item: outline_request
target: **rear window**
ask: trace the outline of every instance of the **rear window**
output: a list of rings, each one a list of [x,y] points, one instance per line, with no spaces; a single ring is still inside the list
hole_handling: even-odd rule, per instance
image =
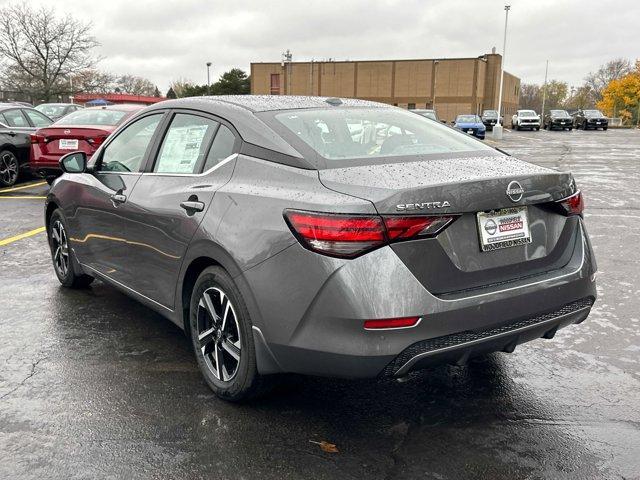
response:
[[[300,140],[318,154],[328,160],[343,160],[369,158],[383,158],[387,157],[487,150],[491,148],[472,138],[443,125],[402,109],[390,108],[338,108],[334,109],[301,110],[289,111],[276,114],[275,119],[286,128],[282,130],[284,139],[294,144]]]
[[[65,105],[46,104],[42,104],[35,107],[35,109],[46,115],[50,117],[62,116],[64,112],[66,107]]]
[[[458,123],[479,123],[480,119],[475,115],[459,115],[456,119],[457,124]]]
[[[123,119],[128,112],[124,111],[99,109],[93,110],[85,109],[87,110],[80,110],[69,114],[56,122],[56,125],[94,125],[115,126]]]

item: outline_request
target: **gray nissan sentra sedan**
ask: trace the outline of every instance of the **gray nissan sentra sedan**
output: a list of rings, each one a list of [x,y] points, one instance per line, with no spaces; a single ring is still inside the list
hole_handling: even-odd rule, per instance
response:
[[[46,224],[56,276],[65,287],[85,287],[96,277],[126,293],[180,325],[191,338],[198,364],[209,386],[223,399],[238,400],[261,393],[270,374],[290,372],[341,377],[401,376],[434,363],[462,364],[470,357],[497,351],[511,352],[520,343],[553,336],[559,328],[585,320],[595,299],[595,262],[583,220],[583,199],[570,173],[561,173],[518,160],[462,133],[399,108],[360,100],[312,97],[220,96],[166,101],[144,109],[113,133],[88,161],[83,152],[71,152],[60,160],[65,174],[53,184],[46,201]]]

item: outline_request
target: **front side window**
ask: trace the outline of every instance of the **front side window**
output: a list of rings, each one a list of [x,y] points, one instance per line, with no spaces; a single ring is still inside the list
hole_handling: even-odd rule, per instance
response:
[[[179,113],[175,115],[163,140],[161,148],[154,166],[154,172],[162,173],[190,174],[199,172],[204,162],[208,147],[218,126],[218,122],[207,118],[195,115]]]
[[[28,122],[22,113],[18,108],[13,110],[7,110],[2,113],[6,124],[11,127],[30,127]]]
[[[51,119],[37,111],[33,110],[24,110],[24,112],[35,127],[43,127],[51,125],[52,121]]]
[[[106,146],[103,152],[99,171],[126,172],[136,172],[140,170],[141,164],[163,114],[153,114],[145,117],[133,123],[120,132],[115,139]]]
[[[299,139],[325,159],[334,160],[380,158],[386,157],[486,150],[492,149],[480,142],[440,124],[405,110],[393,108],[342,108],[338,109],[315,109],[292,111],[275,114],[275,119],[286,127],[283,131],[283,136],[294,143]]]

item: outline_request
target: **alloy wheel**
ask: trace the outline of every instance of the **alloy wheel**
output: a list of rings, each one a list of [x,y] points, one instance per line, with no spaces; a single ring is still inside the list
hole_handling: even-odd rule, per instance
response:
[[[220,288],[210,287],[203,292],[198,304],[197,319],[197,333],[198,345],[208,368],[218,380],[226,382],[232,380],[238,372],[242,347],[240,329],[236,312],[230,299]]]
[[[62,223],[60,220],[56,220],[51,231],[52,247],[54,266],[61,277],[66,277],[69,269],[69,252],[66,232]]]
[[[13,185],[17,179],[18,173],[18,162],[16,157],[10,152],[4,152],[0,158],[0,178],[5,185]]]

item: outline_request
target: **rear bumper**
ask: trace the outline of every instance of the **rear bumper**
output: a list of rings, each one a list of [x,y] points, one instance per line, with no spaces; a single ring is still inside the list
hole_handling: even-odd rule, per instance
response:
[[[448,363],[463,365],[471,357],[492,352],[500,351],[512,353],[517,345],[539,338],[552,339],[557,330],[571,324],[581,323],[587,318],[594,300],[591,296],[568,304],[556,310],[511,322],[495,327],[477,330],[470,330],[418,342],[412,345],[399,354],[395,359],[386,366],[382,373],[383,376],[402,376],[413,370],[439,363]]]
[[[528,278],[448,295],[433,295],[423,286],[389,246],[350,261],[327,258],[308,251],[296,244],[242,274],[260,310],[251,313],[277,368],[262,373],[288,372],[352,378],[385,375],[399,376],[434,363],[462,363],[472,356],[494,351],[511,351],[518,344],[544,336],[551,337],[557,329],[585,319],[596,296],[594,275],[596,267],[586,234],[580,222],[580,240],[574,246],[570,261],[562,268]],[[363,325],[366,319],[420,316],[422,320],[413,328],[390,330],[364,330]],[[305,280],[301,282],[300,269],[303,264]]]

